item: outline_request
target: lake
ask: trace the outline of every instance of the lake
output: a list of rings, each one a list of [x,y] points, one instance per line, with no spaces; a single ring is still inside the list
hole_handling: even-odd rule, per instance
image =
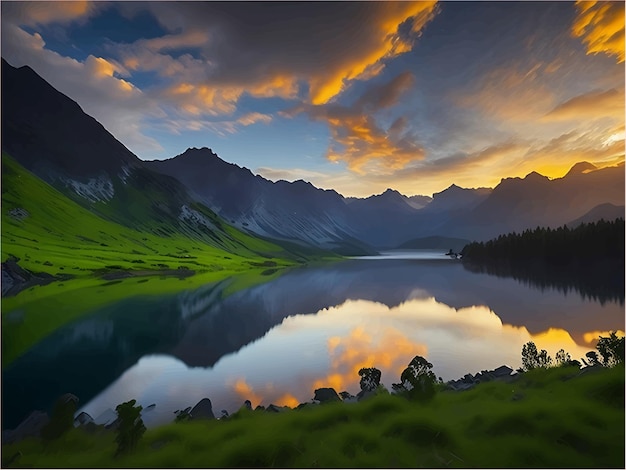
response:
[[[515,369],[521,365],[521,346],[531,340],[553,356],[562,347],[576,360],[594,348],[598,333],[624,329],[624,298],[599,300],[570,289],[535,286],[531,283],[467,270],[460,261],[448,258],[439,251],[392,252],[319,266],[292,268],[265,283],[232,293],[232,278],[196,289],[162,297],[131,297],[83,316],[81,320],[59,329],[3,370],[3,429],[13,428],[34,409],[49,410],[57,396],[69,391],[80,398],[79,408],[96,418],[123,401],[134,399],[144,407],[157,405],[143,416],[148,427],[174,420],[174,411],[192,406],[205,396],[211,399],[216,417],[223,408],[232,414],[249,398],[253,405],[294,405],[311,400],[315,389],[328,386],[355,394],[359,391],[359,368],[375,366],[382,371],[382,381],[389,390],[414,355],[423,355],[434,365],[433,372],[445,381],[505,364]]]

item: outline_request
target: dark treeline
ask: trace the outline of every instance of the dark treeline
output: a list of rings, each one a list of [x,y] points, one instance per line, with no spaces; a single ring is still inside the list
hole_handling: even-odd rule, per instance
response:
[[[464,266],[469,270],[514,278],[542,288],[551,287],[556,288],[566,293],[573,288],[582,295],[597,299],[602,303],[608,300],[624,302],[624,250],[625,228],[624,219],[620,218],[613,221],[600,220],[594,223],[582,224],[573,229],[566,226],[555,229],[537,227],[533,230],[527,230],[520,234],[515,233],[507,234],[486,242],[474,242],[466,245],[462,251]]]

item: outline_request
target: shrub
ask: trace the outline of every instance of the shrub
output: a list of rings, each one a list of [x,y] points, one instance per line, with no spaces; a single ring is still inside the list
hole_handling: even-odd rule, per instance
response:
[[[401,373],[401,384],[392,384],[393,390],[414,399],[425,401],[434,397],[436,391],[435,386],[437,379],[435,375],[431,370],[433,365],[421,356],[415,356],[406,369]]]
[[[142,408],[141,406],[134,406],[137,401],[133,399],[127,402],[121,404],[116,407],[119,423],[117,431],[116,441],[118,445],[116,455],[130,452],[135,449],[138,442],[143,435],[146,429],[140,415]]]
[[[610,333],[609,337],[604,337],[600,336],[598,341],[597,348],[602,358],[601,364],[607,367],[611,367],[619,363],[624,362],[625,346],[625,337],[618,338],[616,332],[614,331]]]
[[[538,352],[537,348],[534,342],[530,341],[523,346],[522,351],[522,366],[525,371],[527,371],[538,368],[547,368],[552,364],[552,360],[545,349]]]

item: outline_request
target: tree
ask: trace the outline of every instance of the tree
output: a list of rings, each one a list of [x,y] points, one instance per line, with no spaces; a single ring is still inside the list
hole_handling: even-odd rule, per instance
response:
[[[523,346],[522,351],[522,366],[525,371],[527,371],[538,368],[546,368],[551,365],[552,361],[546,350],[538,351],[534,342],[530,341]]]
[[[596,346],[602,358],[601,364],[607,367],[611,367],[619,363],[624,362],[625,346],[625,337],[618,337],[615,331],[610,333],[609,337],[604,337],[600,336],[597,346]]]
[[[43,439],[48,440],[53,440],[58,438],[73,427],[74,415],[76,411],[78,398],[71,394],[65,394],[58,399],[54,406],[50,420],[42,429],[41,434]]]
[[[359,376],[361,377],[360,382],[360,386],[361,390],[365,392],[369,392],[377,390],[380,384],[381,376],[381,371],[376,368],[361,368],[358,372]]]
[[[117,431],[116,441],[118,445],[116,455],[130,452],[134,449],[146,430],[140,414],[142,410],[142,406],[134,406],[137,401],[133,399],[127,402],[121,404],[116,407],[119,423]]]
[[[556,353],[555,358],[555,365],[558,366],[563,366],[570,365],[572,361],[571,362],[571,357],[569,353],[563,350],[565,349],[561,349]]]
[[[423,401],[431,399],[435,393],[435,386],[437,379],[435,375],[431,370],[433,365],[421,356],[415,356],[401,375],[401,383],[392,385],[393,390],[397,392],[404,393],[411,398]]]

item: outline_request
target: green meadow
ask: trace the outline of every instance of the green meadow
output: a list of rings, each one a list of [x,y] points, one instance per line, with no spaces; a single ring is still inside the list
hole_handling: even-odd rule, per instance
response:
[[[226,420],[190,421],[176,423],[148,430],[133,453],[115,458],[114,432],[101,429],[89,433],[77,427],[57,440],[46,442],[32,438],[13,445],[4,445],[2,451],[4,463],[20,452],[11,465],[16,467],[77,468],[121,467],[130,468],[218,467],[369,468],[405,467],[416,468],[624,468],[624,364],[612,368],[597,368],[583,372],[574,367],[538,369],[522,374],[513,383],[487,382],[465,392],[439,391],[431,402],[421,403],[384,393],[354,404],[334,403],[278,413],[241,410]]]
[[[61,279],[46,285],[31,286],[12,296],[2,296],[2,367],[7,365],[57,328],[95,309],[130,296],[166,294],[193,288],[229,277],[235,277],[229,288],[229,293],[270,279],[279,274],[282,269],[302,263],[305,259],[300,253],[245,234],[224,223],[213,213],[199,205],[194,207],[212,221],[217,229],[206,233],[171,229],[171,234],[163,235],[161,226],[150,229],[149,220],[139,224],[143,229],[133,228],[97,215],[69,198],[22,167],[9,156],[2,154],[2,263],[10,258],[18,259],[19,266],[33,273],[46,273]],[[327,254],[307,253],[306,261],[330,259]],[[139,214],[144,196],[138,197],[138,205],[130,212]],[[26,210],[27,216],[23,217],[18,209]],[[114,206],[123,203],[114,199]],[[103,211],[103,205],[98,203],[99,210]]]

